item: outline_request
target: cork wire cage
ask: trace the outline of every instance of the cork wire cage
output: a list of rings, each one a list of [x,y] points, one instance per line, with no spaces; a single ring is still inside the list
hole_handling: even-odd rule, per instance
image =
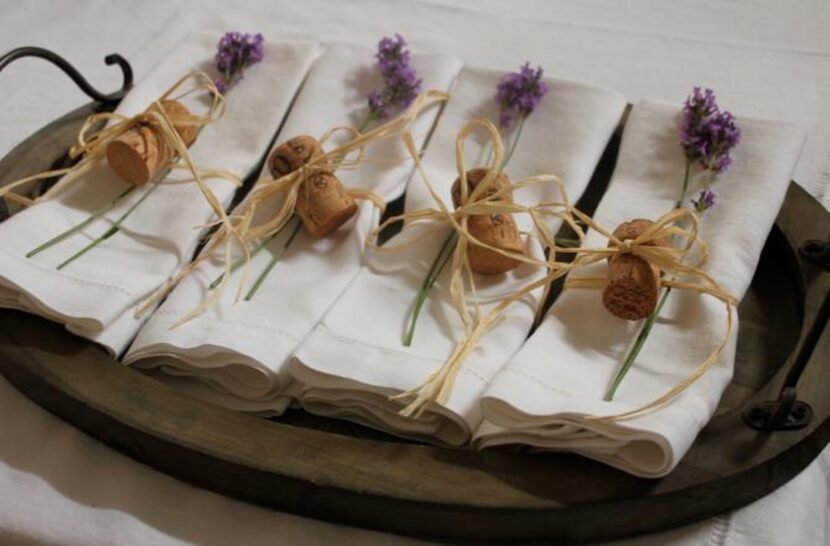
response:
[[[0,310],[0,372],[27,396],[51,412],[116,449],[169,474],[208,489],[265,506],[325,520],[432,539],[480,542],[562,541],[570,543],[613,539],[675,527],[740,507],[776,489],[802,470],[830,441],[830,341],[824,330],[830,310],[830,246],[830,213],[794,182],[764,248],[753,282],[739,309],[741,320],[734,377],[714,416],[674,472],[659,480],[641,479],[568,453],[524,454],[495,449],[478,452],[439,448],[400,440],[353,424],[321,418],[294,409],[278,419],[268,420],[237,413],[194,399],[113,360],[103,349],[44,319],[16,311]],[[0,160],[0,183],[66,164],[67,152],[87,114],[114,108],[132,84],[132,73],[127,62],[117,55],[107,56],[107,64],[117,63],[125,74],[122,90],[109,95],[96,92],[68,63],[53,53],[36,48],[20,48],[0,58],[0,70],[17,58],[33,54],[59,64],[95,101],[43,127]],[[625,115],[578,207],[591,214],[611,177]],[[648,512],[649,518],[633,517]]]

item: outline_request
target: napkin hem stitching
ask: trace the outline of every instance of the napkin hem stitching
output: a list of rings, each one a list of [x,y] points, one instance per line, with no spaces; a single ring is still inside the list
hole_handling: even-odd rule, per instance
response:
[[[118,291],[131,298],[136,294],[120,286],[103,281],[83,279],[62,272],[58,273],[50,268],[47,268],[35,261],[21,259],[19,256],[11,253],[4,249],[0,249],[4,255],[27,267],[33,268],[44,274],[74,283],[83,286]],[[12,279],[4,274],[0,277],[15,287],[12,289],[28,292]]]
[[[404,357],[434,364],[442,364],[445,359],[436,358],[413,354],[411,354],[393,349],[372,344],[351,338],[345,337],[332,331],[329,327],[324,324],[320,324],[318,328],[331,337],[334,342],[343,345],[357,345],[373,349],[383,354],[395,357]],[[459,371],[467,372],[468,374],[477,379],[483,384],[489,384],[489,380],[479,371],[463,364]]]
[[[186,323],[191,326],[197,327],[202,330],[209,330],[218,328],[223,324],[227,324],[236,328],[254,329],[266,334],[276,334],[298,343],[304,339],[289,333],[282,330],[258,324],[223,318],[210,322],[208,317],[195,317]],[[155,311],[154,314],[173,316],[179,317],[185,313],[176,310],[163,308]]]

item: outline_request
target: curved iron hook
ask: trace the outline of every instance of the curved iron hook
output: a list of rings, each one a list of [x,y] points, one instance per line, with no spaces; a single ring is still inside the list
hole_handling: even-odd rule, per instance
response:
[[[14,49],[0,57],[0,72],[12,62],[22,57],[36,57],[44,59],[57,66],[73,80],[83,92],[95,101],[105,106],[114,106],[122,99],[133,84],[133,71],[128,61],[118,54],[107,55],[104,60],[107,65],[117,64],[121,69],[123,76],[122,88],[112,93],[104,94],[95,89],[69,62],[52,51],[38,47],[28,46]]]

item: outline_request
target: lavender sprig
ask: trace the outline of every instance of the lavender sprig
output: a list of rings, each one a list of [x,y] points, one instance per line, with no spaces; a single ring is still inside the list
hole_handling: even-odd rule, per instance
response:
[[[422,83],[414,69],[410,65],[410,54],[406,47],[406,41],[397,33],[394,38],[384,37],[378,42],[375,65],[383,77],[384,89],[371,91],[367,97],[369,112],[358,130],[362,132],[371,122],[389,117],[396,110],[408,107],[416,97]],[[302,224],[295,215],[294,224],[287,239],[275,252],[271,260],[245,297],[245,301],[250,301],[271,271],[287,250],[295,239]],[[252,251],[252,255],[268,245],[279,234],[278,230]],[[231,273],[245,262],[243,258],[231,265]],[[223,276],[219,276],[209,287],[213,288],[221,282]],[[343,159],[342,155],[334,160],[335,169]]]
[[[741,132],[735,124],[735,117],[729,112],[720,110],[713,90],[696,87],[684,103],[681,129],[681,144],[688,160],[692,162],[698,161],[704,169],[719,173],[725,171],[731,164],[730,151],[740,142]]]
[[[530,63],[526,62],[518,71],[505,74],[500,80],[497,86],[495,99],[500,107],[499,120],[499,127],[504,131],[508,130],[516,119],[520,120],[502,165],[502,169],[508,164],[516,148],[523,129],[525,120],[538,106],[548,91],[548,86],[542,79],[544,72],[541,67],[531,68]],[[492,148],[488,154],[487,161],[489,162],[492,152]]]
[[[243,77],[243,71],[248,67],[262,60],[264,56],[264,37],[261,33],[252,34],[233,31],[224,34],[218,43],[217,50],[214,60],[216,70],[222,75],[214,81],[216,86],[222,94],[237,81]]]
[[[497,86],[496,100],[500,107],[499,126],[507,130],[516,117],[525,118],[538,106],[542,99],[548,91],[548,86],[542,79],[544,71],[539,65],[534,69],[530,67],[530,63],[526,62],[518,71],[504,75]]]
[[[688,187],[692,165],[696,162],[712,177],[728,169],[731,164],[731,150],[740,143],[741,131],[736,125],[734,116],[729,112],[720,110],[713,90],[696,87],[683,104],[680,143],[686,156],[685,172],[682,189],[675,208],[683,205]],[[636,360],[652,329],[672,289],[667,286],[656,308],[647,318],[635,341],[605,395],[604,400],[608,401],[612,400],[621,382]],[[716,194],[707,186],[701,190],[696,200],[692,198],[691,203],[696,211],[701,214],[713,207],[716,201]]]
[[[386,119],[397,110],[408,107],[416,97],[422,85],[422,81],[410,63],[410,55],[405,39],[399,34],[395,34],[394,38],[384,37],[378,43],[376,57],[376,66],[383,78],[384,84],[383,89],[371,91],[367,98],[369,113],[363,127],[373,120]]]

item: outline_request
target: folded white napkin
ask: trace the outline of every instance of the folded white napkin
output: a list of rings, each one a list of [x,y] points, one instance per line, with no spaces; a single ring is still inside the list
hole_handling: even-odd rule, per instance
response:
[[[189,172],[175,171],[126,219],[120,232],[63,269],[57,271],[56,266],[92,241],[148,190],[141,187],[103,217],[76,234],[30,259],[24,257],[30,250],[75,225],[128,187],[103,161],[65,191],[10,218],[0,226],[0,306],[23,309],[65,324],[69,330],[98,342],[117,355],[124,351],[143,321],[134,317],[136,306],[163,283],[178,268],[189,261],[200,236],[199,226],[211,221],[212,210],[195,183],[172,183],[190,178]],[[198,167],[224,169],[244,178],[266,148],[318,51],[315,44],[267,44],[263,61],[247,70],[244,78],[227,93],[227,113],[222,119],[205,127],[189,152]],[[185,74],[195,69],[206,69],[212,62],[219,35],[190,35],[126,96],[116,112],[129,116],[140,112]],[[228,180],[206,180],[218,199],[227,206],[237,187]],[[194,95],[185,100],[193,113],[204,113],[208,102]]]
[[[190,393],[236,409],[273,413],[281,412],[290,397],[285,395],[287,379],[283,372],[289,357],[357,273],[363,259],[365,237],[377,221],[377,211],[370,202],[362,202],[357,217],[324,239],[314,240],[303,228],[251,300],[235,299],[244,268],[238,269],[229,281],[220,301],[196,318],[172,330],[170,325],[204,299],[208,285],[222,273],[222,260],[213,261],[182,282],[143,329],[128,354],[127,361],[145,369],[157,368],[177,377],[177,386],[188,385],[182,377],[191,377]],[[277,139],[277,145],[294,136],[308,134],[318,138],[333,127],[347,125],[360,127],[367,113],[366,98],[370,90],[382,88],[381,76],[373,65],[373,51],[359,46],[331,45],[315,63]],[[339,170],[336,175],[348,187],[371,189],[387,200],[401,194],[414,166],[398,137],[371,144],[366,150],[369,161],[355,170]],[[460,67],[460,60],[445,55],[412,55],[412,63],[422,81],[422,89],[448,90]],[[286,230],[251,260],[243,297],[270,260],[290,229]],[[438,106],[428,109],[411,128],[419,144],[423,144],[439,112]],[[271,177],[266,167],[261,176]]]
[[[525,444],[539,448],[574,451],[643,477],[663,476],[674,468],[713,413],[723,391],[731,379],[738,325],[735,317],[731,337],[714,368],[666,406],[636,418],[615,422],[584,420],[585,416],[613,415],[636,409],[666,393],[694,370],[715,349],[725,332],[726,306],[713,298],[677,289],[673,290],[640,354],[611,402],[603,402],[603,395],[642,325],[613,317],[602,305],[600,290],[571,289],[562,293],[546,319],[513,360],[494,378],[480,404],[486,420],[475,438],[478,445]],[[741,299],[751,281],[761,250],[783,199],[804,138],[801,130],[789,124],[738,117],[743,140],[733,152],[733,166],[716,178],[713,188],[718,197],[714,208],[704,212],[701,234],[711,253],[706,269],[732,295]],[[609,188],[595,214],[596,221],[612,230],[621,222],[635,218],[657,218],[673,208],[682,187],[685,161],[679,142],[679,108],[645,101],[633,110],[625,130],[617,166]],[[571,275],[602,275],[607,267],[604,261]],[[608,242],[594,231],[587,236],[585,246],[602,246]],[[695,197],[701,188],[700,175],[691,181],[688,196]]]
[[[465,445],[481,419],[477,402],[488,381],[522,344],[532,323],[538,291],[510,307],[465,362],[455,382],[454,390],[446,404],[431,404],[419,418],[398,416],[402,401],[389,401],[387,396],[419,386],[444,363],[464,334],[460,319],[451,304],[446,283],[449,276],[449,265],[436,283],[418,321],[411,348],[402,345],[402,336],[417,293],[450,228],[446,225],[409,226],[388,243],[393,246],[430,228],[434,235],[394,254],[377,253],[295,354],[290,373],[300,384],[300,404],[311,412],[348,419],[404,436],[453,445]],[[620,94],[572,82],[548,79],[549,93],[527,120],[517,149],[505,170],[514,181],[542,173],[558,174],[565,182],[570,198],[576,200],[582,194],[626,104]],[[456,177],[455,141],[458,130],[473,118],[499,119],[494,96],[501,73],[465,68],[461,73],[426,156],[425,165],[428,177],[451,208],[450,187]],[[542,269],[526,265],[500,276],[475,276],[483,314],[492,309],[499,297],[543,275]],[[532,185],[514,192],[514,201],[527,205],[560,198],[556,185]],[[436,206],[417,175],[411,182],[406,197],[407,211]],[[485,164],[489,144],[482,132],[466,142],[467,169]],[[526,251],[540,259],[543,249],[531,239]],[[515,216],[521,230],[531,230],[529,217]],[[555,233],[559,222],[550,225]]]

